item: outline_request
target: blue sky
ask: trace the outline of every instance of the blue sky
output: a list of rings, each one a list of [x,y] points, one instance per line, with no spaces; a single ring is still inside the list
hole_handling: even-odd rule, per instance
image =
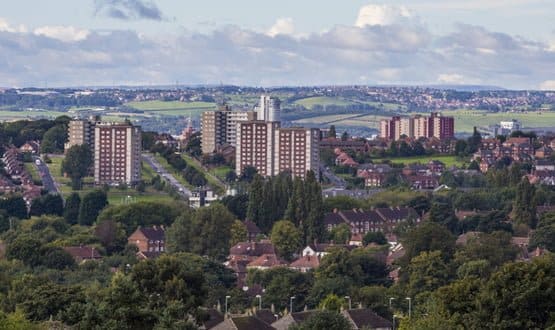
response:
[[[352,0],[284,0],[278,1],[230,0],[51,0],[47,1],[25,0],[3,1],[0,13],[0,86],[55,86],[133,84],[170,84],[178,81],[183,84],[226,83],[261,86],[284,85],[364,84],[480,84],[522,89],[555,89],[555,0],[392,0],[379,2]]]

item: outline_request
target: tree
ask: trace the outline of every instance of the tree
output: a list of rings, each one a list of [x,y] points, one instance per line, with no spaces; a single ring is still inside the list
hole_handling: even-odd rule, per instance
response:
[[[236,244],[240,242],[245,242],[247,238],[248,234],[247,229],[244,223],[239,220],[235,220],[231,227],[230,234],[231,235],[230,240],[230,246],[234,246]]]
[[[84,196],[80,206],[79,212],[78,223],[81,225],[89,226],[93,224],[96,220],[98,216],[102,209],[108,205],[107,197],[106,193],[102,190],[97,189],[89,193]]]
[[[26,235],[19,235],[18,237],[7,245],[6,252],[6,257],[9,259],[16,259],[20,260],[27,265],[33,267],[38,265],[42,262],[41,257],[41,241],[34,237]]]
[[[555,322],[552,313],[555,302],[555,296],[552,292],[555,288],[555,256],[547,255],[542,257],[534,259],[530,262],[517,262],[506,264],[490,277],[480,290],[477,300],[479,308],[474,313],[475,324],[469,328],[528,329],[545,329],[553,326]]]
[[[60,270],[72,268],[76,266],[75,260],[73,258],[70,254],[61,248],[57,247],[50,247],[48,248],[43,248],[42,254],[44,255],[42,264],[48,268],[51,268]]]
[[[329,130],[328,135],[330,138],[334,138],[334,140],[337,136],[335,125],[330,125],[330,126]]]
[[[256,168],[252,166],[248,166],[244,168],[239,178],[240,181],[247,182],[249,183],[252,182],[258,172]]]
[[[516,197],[514,201],[513,208],[513,220],[517,223],[526,224],[532,228],[535,228],[536,222],[536,207],[533,203],[534,198],[535,190],[534,186],[529,183],[528,179],[525,176],[517,186],[516,193]]]
[[[78,222],[79,210],[80,207],[81,199],[78,193],[72,192],[68,197],[66,200],[63,216],[65,220],[68,224],[77,224]]]
[[[31,216],[50,215],[55,215],[62,216],[64,207],[62,197],[58,194],[47,194],[33,200],[31,204],[29,215]]]
[[[293,260],[293,254],[297,252],[301,248],[302,240],[302,233],[296,228],[292,222],[286,220],[282,220],[275,223],[272,229],[271,234],[271,240],[277,250],[279,256],[289,261]]]
[[[255,175],[250,185],[249,189],[248,204],[247,209],[246,218],[256,223],[259,228],[264,232],[268,232],[271,227],[268,227],[266,223],[263,223],[262,206],[264,199],[264,182],[263,178],[259,175]]]
[[[424,222],[407,233],[401,240],[406,252],[404,257],[405,261],[409,261],[421,253],[427,251],[442,251],[442,257],[449,259],[453,254],[455,250],[455,244],[456,238],[442,225],[432,222]]]
[[[384,245],[388,243],[388,241],[384,234],[381,232],[368,232],[363,238],[363,245],[366,246],[371,243],[374,243],[380,245]]]
[[[5,210],[7,217],[16,217],[20,219],[27,219],[27,207],[25,202],[23,198],[19,195],[8,195],[0,197],[0,210]]]
[[[205,255],[215,259],[222,260],[228,255],[230,243],[231,228],[235,220],[234,216],[221,204],[216,203],[206,207],[202,208],[189,213],[185,213],[178,217],[172,225],[168,229],[166,233],[168,250],[172,252],[191,252],[201,255]]]
[[[430,221],[436,222],[445,226],[453,233],[458,234],[459,230],[458,218],[456,216],[453,208],[449,199],[443,198],[436,198],[432,203],[430,210]]]
[[[409,295],[415,297],[418,293],[428,291],[430,292],[446,284],[450,276],[448,268],[441,255],[441,251],[432,251],[430,252],[423,252],[412,259],[409,265],[409,281],[408,285],[409,289]]]
[[[460,264],[474,260],[486,260],[491,267],[498,267],[509,261],[514,260],[520,249],[514,245],[511,240],[512,236],[511,233],[503,231],[497,231],[490,234],[484,233],[476,237],[469,239],[465,246],[455,254],[455,260]]]
[[[537,248],[535,247],[545,248],[550,251],[555,251],[555,213],[552,212],[543,214],[540,220],[536,229],[533,233],[531,237],[530,244],[530,248]]]
[[[45,133],[41,142],[41,153],[62,153],[64,149],[64,144],[67,140],[67,125],[56,125],[52,127]]]
[[[348,135],[347,131],[344,131],[341,136],[341,140],[343,141],[347,141],[349,138],[349,133]]]
[[[144,226],[160,225],[167,226],[171,225],[176,218],[184,212],[188,211],[188,207],[183,203],[173,202],[164,202],[145,201],[129,204],[111,205],[104,209],[98,216],[97,222],[100,223],[104,221],[112,220],[121,225],[127,236],[134,232],[139,226],[146,227]]]
[[[333,228],[329,234],[330,238],[330,240],[336,243],[343,244],[347,244],[349,241],[351,237],[351,233],[350,228],[347,224],[340,224],[340,225]]]
[[[42,327],[29,321],[25,316],[25,314],[20,310],[16,310],[15,312],[7,314],[1,311],[0,312],[0,330],[37,330],[42,329]]]
[[[86,176],[88,173],[93,161],[93,156],[91,151],[87,143],[82,145],[75,145],[68,149],[66,156],[62,163],[62,171],[66,173],[71,178],[72,186],[72,190],[77,190],[81,189],[82,183],[82,178]]]
[[[313,315],[308,317],[305,321],[297,325],[294,325],[289,328],[292,330],[319,330],[323,329],[336,330],[348,330],[352,329],[351,325],[347,319],[340,314],[336,312],[325,310],[315,312]]]
[[[343,299],[338,296],[334,294],[330,294],[324,298],[319,304],[319,308],[323,310],[327,310],[337,312],[339,312],[344,303],[344,299]]]

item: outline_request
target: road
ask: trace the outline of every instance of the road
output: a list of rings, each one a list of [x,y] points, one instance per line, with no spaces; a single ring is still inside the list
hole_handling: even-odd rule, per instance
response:
[[[41,158],[37,156],[33,156],[33,160],[34,164],[37,168],[43,184],[44,189],[48,190],[49,193],[56,193],[61,194],[61,193],[56,185],[47,165],[43,162]],[[41,163],[37,163],[37,159],[39,162]]]
[[[323,166],[320,167],[320,168],[322,175],[328,179],[336,188],[345,188],[346,186],[346,182],[341,178],[335,175],[332,171],[327,168]]]
[[[190,197],[192,194],[190,190],[179,182],[176,178],[163,167],[152,155],[146,154],[142,154],[142,159],[146,162],[164,179],[168,182],[175,188],[178,193],[184,197]]]

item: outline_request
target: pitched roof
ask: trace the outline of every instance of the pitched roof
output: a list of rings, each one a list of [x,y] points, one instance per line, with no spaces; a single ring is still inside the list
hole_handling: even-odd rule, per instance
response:
[[[232,317],[230,320],[235,326],[237,330],[251,330],[255,329],[260,330],[273,330],[274,328],[265,322],[258,318],[254,316],[242,316],[240,317]]]
[[[255,316],[264,322],[268,324],[270,324],[276,321],[276,317],[272,311],[268,309],[262,309],[260,310],[256,310],[255,314],[254,312],[254,316]]]
[[[210,329],[222,322],[224,321],[224,315],[215,309],[211,308],[206,310],[205,310],[207,315],[207,319],[203,321],[203,326],[204,324],[205,329]]]
[[[369,309],[352,309],[343,311],[343,314],[349,318],[350,318],[357,328],[363,328],[368,327],[373,329],[376,328],[392,328],[392,323]]]
[[[165,230],[163,226],[151,226],[153,227],[138,228],[137,231],[141,232],[147,239],[157,241],[155,240],[161,241],[165,240]]]
[[[241,242],[238,243],[230,249],[230,255],[258,256],[265,254],[275,254],[275,249],[273,244],[269,242]]]
[[[74,258],[89,259],[97,259],[101,258],[101,256],[97,250],[93,247],[85,246],[70,246],[62,248]]]
[[[247,267],[267,267],[269,268],[284,265],[286,265],[286,262],[282,260],[274,254],[264,254],[259,257],[248,264]]]
[[[290,268],[317,268],[320,264],[320,259],[318,256],[314,256],[306,255],[296,260],[289,265]]]
[[[313,310],[309,311],[307,311],[292,313],[291,315],[293,319],[294,319],[296,323],[299,323],[303,322],[307,319],[319,311]]]

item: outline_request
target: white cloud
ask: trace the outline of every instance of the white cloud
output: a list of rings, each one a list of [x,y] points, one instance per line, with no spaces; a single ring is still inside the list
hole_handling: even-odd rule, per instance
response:
[[[406,6],[398,6],[382,5],[370,4],[360,8],[355,25],[359,27],[382,25],[380,26],[394,24],[407,19],[411,18],[412,15]]]
[[[437,81],[441,83],[454,84],[461,84],[465,82],[464,76],[463,76],[459,74],[448,74],[444,73],[438,75]]]
[[[272,27],[267,31],[267,35],[274,37],[277,35],[293,35],[295,30],[293,20],[292,18],[278,18]]]
[[[27,31],[27,29],[24,25],[14,26],[10,25],[8,21],[3,18],[0,17],[0,32],[23,33]]]
[[[555,91],[555,80],[547,80],[543,82],[539,85],[540,90],[544,90]]]
[[[36,35],[40,35],[59,40],[66,42],[71,42],[80,41],[86,39],[90,33],[87,29],[81,29],[71,26],[44,26],[37,28],[32,32]]]
[[[431,34],[427,28],[412,19],[403,22],[402,14],[399,23],[380,25],[347,26],[343,25],[331,26],[323,32],[300,35],[295,31],[291,20],[284,18],[268,31],[257,31],[236,26],[224,26],[207,33],[184,31],[176,35],[140,35],[132,30],[90,31],[69,27],[43,27],[24,34],[3,20],[0,22],[0,80],[13,85],[36,85],[48,79],[50,85],[98,85],[148,82],[163,84],[177,80],[192,84],[221,82],[242,85],[314,85],[363,83],[372,84],[483,84],[526,89],[537,87],[552,89],[555,72],[555,59],[548,43],[541,43],[506,34],[493,32],[478,26],[458,25],[453,32],[439,36]]]

